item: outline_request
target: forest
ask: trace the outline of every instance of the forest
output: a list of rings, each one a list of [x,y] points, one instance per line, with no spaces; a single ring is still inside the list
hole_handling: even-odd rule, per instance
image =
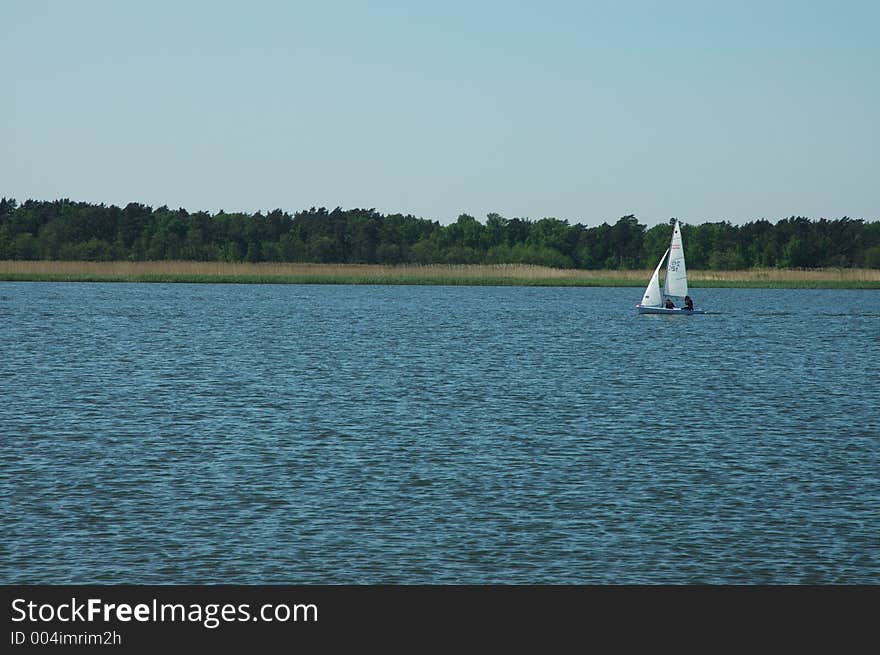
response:
[[[267,213],[196,212],[130,203],[123,207],[65,200],[19,202],[4,197],[0,201],[0,260],[160,261],[165,260],[395,264],[488,264],[517,263],[580,269],[639,269],[653,266],[668,246],[672,221],[648,228],[630,214],[594,227],[555,218],[506,218],[493,212],[482,222],[465,213],[449,224],[403,214],[382,214],[373,209],[312,208],[291,214],[278,208]],[[763,219],[736,226],[727,221],[681,225],[689,269],[730,270],[757,268],[880,268],[880,221],[845,218],[829,220],[793,216],[773,222]]]

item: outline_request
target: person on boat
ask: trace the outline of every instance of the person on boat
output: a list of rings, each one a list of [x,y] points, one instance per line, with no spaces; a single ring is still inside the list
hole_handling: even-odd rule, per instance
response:
[[[687,295],[684,300],[685,304],[685,309],[689,310],[693,310],[693,301],[689,295]]]
[[[674,303],[673,303],[669,297],[667,297],[665,303],[665,308],[670,309],[674,309],[675,307]]]

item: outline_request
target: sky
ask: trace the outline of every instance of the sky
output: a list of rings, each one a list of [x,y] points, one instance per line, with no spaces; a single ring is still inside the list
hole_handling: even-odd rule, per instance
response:
[[[382,213],[404,213],[448,224],[464,212],[484,221],[487,213],[534,219],[553,217],[592,226],[632,214],[649,227],[675,216],[686,222],[776,220],[790,216],[880,218],[880,3],[872,1],[555,1],[261,1],[236,2],[0,0],[0,196],[51,201],[58,198],[123,206],[130,202],[200,211],[296,211],[312,207],[373,208]]]

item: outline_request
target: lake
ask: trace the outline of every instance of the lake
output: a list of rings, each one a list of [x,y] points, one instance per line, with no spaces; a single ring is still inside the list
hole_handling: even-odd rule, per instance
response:
[[[880,583],[880,291],[694,289],[695,304],[712,313],[692,317],[638,316],[642,288],[0,283],[0,478],[2,525],[0,583],[243,583],[247,584],[518,583]]]

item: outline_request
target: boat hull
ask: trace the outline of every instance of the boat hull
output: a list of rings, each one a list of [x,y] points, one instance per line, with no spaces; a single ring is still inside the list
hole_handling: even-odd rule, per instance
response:
[[[699,309],[690,310],[682,308],[674,308],[668,309],[664,307],[659,307],[641,306],[637,306],[639,314],[653,314],[676,315],[683,315],[706,314],[705,310]]]

